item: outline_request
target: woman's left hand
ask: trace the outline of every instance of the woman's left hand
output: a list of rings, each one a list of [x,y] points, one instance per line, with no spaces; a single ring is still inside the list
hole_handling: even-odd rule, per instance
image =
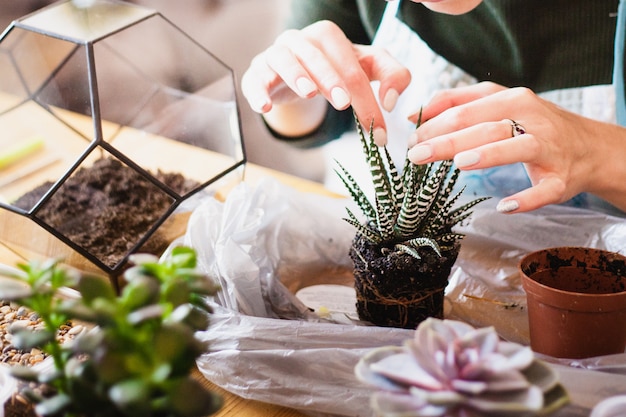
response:
[[[624,175],[624,157],[626,153],[626,129],[586,118],[567,111],[541,98],[527,88],[506,88],[490,82],[439,92],[422,111],[422,123],[409,140],[409,160],[419,164],[454,158],[457,167],[463,170],[479,169],[523,162],[533,186],[503,199],[498,205],[498,210],[505,213],[530,211],[549,204],[564,202],[582,192],[590,192],[608,200],[622,209],[626,208],[626,186],[616,187],[615,175]],[[409,118],[416,123],[419,112]]]

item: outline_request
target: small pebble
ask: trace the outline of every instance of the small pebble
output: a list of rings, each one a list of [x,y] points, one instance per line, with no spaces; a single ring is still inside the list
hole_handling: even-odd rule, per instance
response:
[[[15,365],[19,364],[29,366],[43,361],[48,356],[38,349],[33,349],[29,352],[24,352],[15,348],[11,343],[13,336],[8,329],[15,331],[17,329],[30,328],[34,330],[43,329],[45,325],[37,314],[28,310],[25,307],[0,301],[0,362]],[[83,326],[78,325],[74,326],[70,323],[66,323],[58,330],[58,339],[62,344],[66,338],[71,338],[79,333],[83,330]]]
[[[16,313],[16,316],[20,318],[25,317],[27,315],[27,311],[25,307],[19,307]]]

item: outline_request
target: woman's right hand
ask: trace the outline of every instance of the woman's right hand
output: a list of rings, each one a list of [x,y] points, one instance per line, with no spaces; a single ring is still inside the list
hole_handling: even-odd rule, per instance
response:
[[[336,110],[343,110],[351,106],[364,128],[369,129],[373,119],[374,135],[377,145],[386,145],[386,128],[382,113],[370,84],[371,81],[380,81],[379,98],[384,110],[391,111],[395,105],[398,97],[410,83],[410,73],[382,48],[353,44],[335,23],[328,21],[319,21],[301,30],[288,30],[281,34],[271,46],[254,58],[242,78],[242,92],[254,111],[264,114],[269,125],[279,133],[289,136],[297,136],[308,133],[319,126],[325,114],[327,100]],[[313,98],[320,95],[325,101]]]

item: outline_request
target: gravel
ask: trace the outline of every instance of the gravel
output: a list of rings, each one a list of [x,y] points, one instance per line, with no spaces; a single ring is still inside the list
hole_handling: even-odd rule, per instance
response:
[[[37,349],[33,349],[29,351],[23,351],[16,348],[12,345],[12,335],[9,330],[13,326],[36,329],[41,329],[45,326],[37,314],[21,306],[6,302],[0,300],[0,362],[12,365],[19,365],[32,366],[44,360],[47,356],[45,353]],[[66,340],[81,332],[83,326],[74,326],[69,322],[59,328],[58,337],[61,344]]]

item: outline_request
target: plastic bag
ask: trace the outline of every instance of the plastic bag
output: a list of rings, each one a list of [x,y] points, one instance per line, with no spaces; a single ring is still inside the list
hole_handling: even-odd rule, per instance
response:
[[[214,314],[210,328],[201,336],[210,342],[210,350],[198,360],[199,369],[206,378],[227,390],[243,397],[294,408],[314,416],[375,416],[368,405],[372,388],[356,380],[353,367],[367,351],[378,346],[399,345],[414,335],[412,330],[368,326],[349,320],[339,323],[316,315],[293,295],[298,289],[320,283],[344,283],[352,265],[347,253],[355,230],[344,221],[346,206],[358,212],[350,200],[300,193],[273,180],[266,180],[254,188],[242,183],[232,191],[224,203],[209,198],[192,212],[186,235],[171,245],[184,244],[194,247],[198,252],[200,268],[217,279],[223,290],[214,300]],[[626,246],[626,222],[622,219],[598,213],[560,206],[541,209],[531,214],[501,215],[495,212],[494,203],[488,201],[477,206],[469,224],[458,229],[467,235],[446,291],[446,317],[465,321],[477,327],[494,326],[503,339],[528,344],[528,327],[525,309],[525,298],[516,269],[520,257],[529,251],[550,246],[583,245],[618,251]],[[626,370],[618,366],[600,368],[601,358],[569,363],[552,360],[572,398],[572,404],[556,413],[563,416],[588,416],[591,408],[602,399],[619,393],[626,384]],[[616,355],[609,363],[626,363],[626,355]]]

